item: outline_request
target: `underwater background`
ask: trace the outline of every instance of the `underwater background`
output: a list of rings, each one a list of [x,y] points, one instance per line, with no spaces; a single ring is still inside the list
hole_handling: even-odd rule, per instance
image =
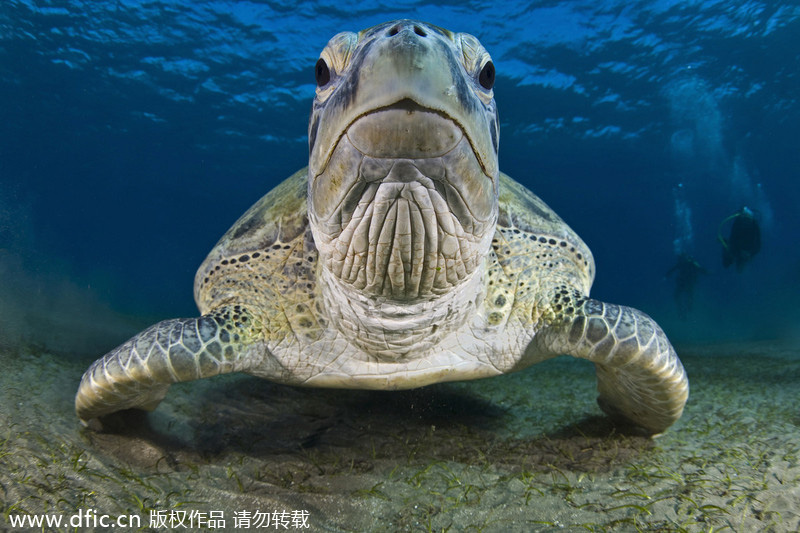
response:
[[[749,1],[464,2],[48,1],[5,0],[0,7],[0,278],[4,320],[44,313],[26,322],[67,320],[86,307],[86,322],[103,321],[103,306],[121,313],[159,317],[195,316],[192,289],[194,272],[220,236],[253,202],[307,161],[307,120],[314,88],[313,65],[328,39],[338,31],[362,29],[393,18],[412,17],[477,36],[491,53],[497,68],[496,98],[501,120],[500,167],[539,195],[589,244],[598,265],[593,297],[641,308],[658,320],[674,340],[726,340],[798,336],[800,265],[797,231],[800,226],[800,6],[795,2]],[[754,209],[762,226],[762,251],[740,272],[722,267],[719,223],[744,205]],[[708,273],[697,280],[693,309],[682,319],[673,300],[674,276],[666,276],[681,251],[691,253]]]
[[[1,0],[0,10],[0,383],[0,531],[12,516],[92,507],[111,514],[195,507],[202,509],[310,509],[314,530],[637,531],[795,531],[800,525],[800,351],[800,245],[800,5],[793,1],[481,1],[66,1]],[[504,378],[395,393],[300,390],[234,376],[173,388],[164,403],[145,419],[122,417],[113,431],[99,434],[80,429],[71,404],[82,372],[90,362],[158,319],[197,316],[192,296],[193,274],[219,238],[250,205],[308,161],[307,122],[314,90],[314,63],[329,38],[343,30],[357,31],[394,18],[414,18],[479,37],[497,66],[495,96],[500,115],[500,167],[547,202],[590,246],[598,268],[592,297],[641,309],[657,320],[678,349],[693,386],[685,417],[658,442],[619,434],[597,415],[592,367],[560,360]],[[761,228],[762,250],[741,269],[723,267],[720,238],[730,231],[729,217],[745,205],[754,211]],[[688,310],[676,302],[674,265],[681,254],[689,254],[702,266]]]

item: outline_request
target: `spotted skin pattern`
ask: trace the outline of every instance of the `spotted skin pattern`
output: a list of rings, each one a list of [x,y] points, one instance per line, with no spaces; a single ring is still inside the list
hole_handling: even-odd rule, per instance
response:
[[[435,124],[452,115],[476,149],[459,153],[459,167],[448,190],[426,174],[417,183],[425,185],[431,198],[446,189],[449,206],[460,205],[458,222],[470,227],[470,205],[460,195],[473,193],[487,210],[481,220],[492,221],[491,233],[478,234],[482,247],[450,289],[432,293],[387,295],[343,283],[315,243],[315,235],[330,239],[328,250],[336,250],[336,235],[315,228],[310,182],[327,172],[325,153],[341,160],[337,137],[319,117],[327,114],[337,128],[349,105],[363,105],[355,93],[339,94],[329,86],[319,89],[342,109],[334,113],[315,100],[310,129],[312,153],[321,141],[338,143],[333,147],[319,146],[308,169],[301,169],[259,200],[225,234],[200,267],[195,278],[195,297],[201,317],[166,320],[149,328],[96,361],[83,376],[75,402],[77,415],[84,424],[98,427],[98,418],[126,408],[155,409],[171,384],[239,371],[289,385],[378,389],[414,388],[437,382],[483,378],[520,370],[550,358],[565,354],[595,363],[600,407],[611,416],[632,422],[652,434],[661,433],[680,417],[689,392],[688,377],[662,329],[642,311],[589,298],[594,275],[594,260],[588,247],[541,199],[510,177],[496,170],[496,114],[491,92],[475,87],[474,77],[488,56],[474,37],[452,33],[414,21],[398,21],[356,34],[339,34],[323,52],[332,65],[332,78],[373,98],[382,94],[358,77],[358,61],[381,62],[369,57],[370,49],[390,54],[395,49],[380,40],[397,36],[397,42],[443,58],[450,75],[431,74],[431,84],[442,83],[444,99]],[[427,56],[405,63],[415,87],[426,87],[423,66],[438,64]],[[426,238],[439,239],[449,230],[426,218]],[[358,133],[359,143],[380,148],[380,142]],[[426,116],[405,102],[400,109],[412,116]],[[404,158],[404,164],[424,169],[419,159]],[[353,174],[332,174],[325,179],[352,179]],[[468,101],[470,109],[460,110],[452,103]],[[338,207],[335,199],[323,207],[332,212]],[[457,73],[465,78],[448,88]],[[369,45],[358,49],[359,38]],[[430,93],[420,100],[435,101]],[[377,182],[381,175],[365,178]]]

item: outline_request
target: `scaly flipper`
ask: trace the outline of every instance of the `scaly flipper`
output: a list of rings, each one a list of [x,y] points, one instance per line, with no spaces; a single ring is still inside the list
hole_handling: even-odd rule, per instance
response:
[[[247,370],[247,346],[252,344],[257,327],[251,315],[240,306],[229,306],[198,318],[166,320],[152,326],[96,361],[84,374],[75,401],[76,413],[85,426],[95,418],[117,411],[130,408],[154,409],[163,398],[172,383],[193,380],[236,371]]]
[[[681,363],[663,331],[649,316],[635,309],[585,298],[571,315],[563,315],[540,331],[534,339],[540,351],[552,354],[566,354],[595,362],[598,381],[598,402],[603,410],[611,416],[622,417],[656,434],[662,432],[680,417],[689,392],[688,379]]]

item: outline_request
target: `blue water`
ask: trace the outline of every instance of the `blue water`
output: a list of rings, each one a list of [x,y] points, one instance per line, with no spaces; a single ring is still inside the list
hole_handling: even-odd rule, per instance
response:
[[[536,192],[581,235],[594,252],[598,273],[592,294],[597,298],[640,308],[655,316],[674,340],[711,340],[799,336],[800,260],[797,231],[800,226],[800,9],[796,2],[731,1],[387,2],[202,1],[53,1],[3,0],[0,6],[0,261],[7,262],[0,285],[27,287],[24,297],[0,305],[38,305],[55,314],[72,312],[63,299],[48,306],[48,295],[65,283],[120,312],[163,317],[197,315],[191,295],[194,271],[220,236],[260,196],[306,162],[306,127],[314,85],[313,65],[331,35],[401,17],[412,17],[477,36],[491,53],[497,68],[496,98],[501,118],[501,168]],[[756,210],[762,227],[763,250],[740,272],[722,269],[719,222],[745,204]],[[707,271],[696,284],[693,309],[681,318],[673,300],[674,279],[665,274],[680,252],[691,253]]]

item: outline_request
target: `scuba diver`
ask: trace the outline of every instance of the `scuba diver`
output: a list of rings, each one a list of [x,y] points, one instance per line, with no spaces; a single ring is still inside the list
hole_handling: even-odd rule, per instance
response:
[[[690,254],[683,252],[678,256],[676,264],[667,271],[667,277],[675,272],[675,290],[674,295],[680,318],[686,318],[690,310],[692,309],[694,288],[699,275],[707,272]]]
[[[738,211],[721,222],[719,229],[718,237],[723,247],[722,261],[725,268],[735,263],[738,271],[741,272],[744,266],[748,262],[759,252],[761,245],[760,227],[753,211],[745,205]],[[732,220],[730,234],[726,240],[722,235],[723,225]]]

